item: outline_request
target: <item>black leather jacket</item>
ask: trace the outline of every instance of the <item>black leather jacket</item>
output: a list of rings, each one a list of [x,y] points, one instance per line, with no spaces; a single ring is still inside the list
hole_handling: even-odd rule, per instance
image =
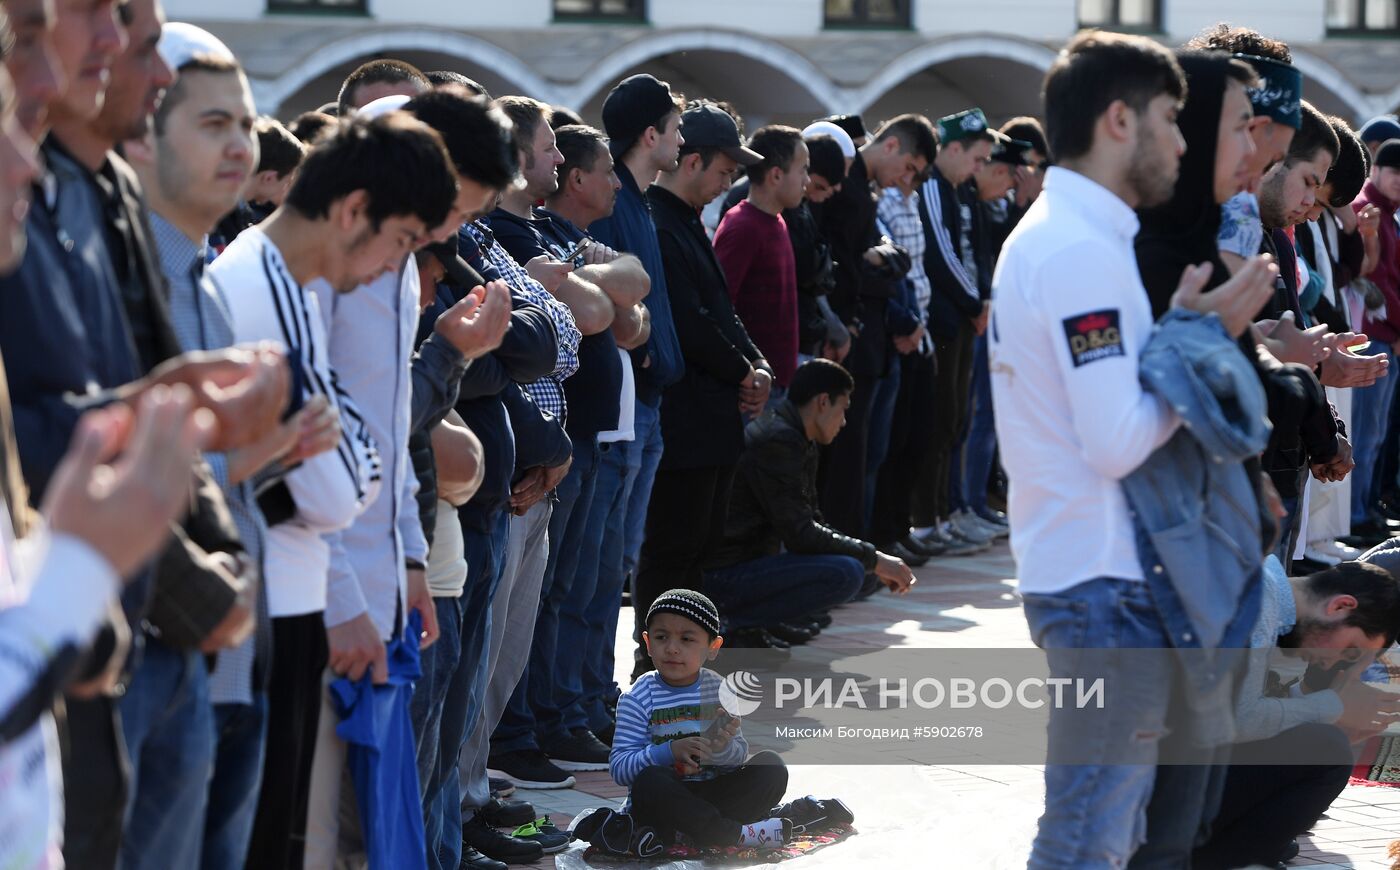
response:
[[[873,544],[844,535],[825,525],[818,506],[817,489],[818,446],[807,438],[798,408],[786,400],[774,412],[766,413],[749,424],[746,431],[746,449],[739,462],[730,499],[725,538],[712,563],[724,567],[779,553],[781,547],[790,553],[806,555],[846,555],[857,559],[870,571],[876,565],[876,549]]]

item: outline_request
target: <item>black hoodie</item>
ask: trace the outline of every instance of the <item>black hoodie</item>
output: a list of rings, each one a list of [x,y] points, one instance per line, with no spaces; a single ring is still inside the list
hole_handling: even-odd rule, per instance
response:
[[[1176,122],[1187,144],[1180,165],[1177,182],[1172,197],[1166,204],[1140,211],[1141,230],[1135,242],[1141,276],[1151,302],[1154,318],[1165,314],[1184,270],[1189,266],[1210,261],[1215,267],[1206,287],[1207,291],[1225,282],[1231,275],[1219,256],[1218,237],[1221,221],[1221,208],[1214,196],[1214,168],[1223,100],[1230,57],[1220,51],[1178,51],[1177,58],[1188,78],[1188,98]]]

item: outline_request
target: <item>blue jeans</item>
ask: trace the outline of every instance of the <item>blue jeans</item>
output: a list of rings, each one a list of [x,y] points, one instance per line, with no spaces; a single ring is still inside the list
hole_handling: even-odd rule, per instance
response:
[[[791,620],[850,601],[859,592],[865,577],[865,569],[856,558],[840,555],[804,555],[783,553],[708,571],[705,576],[706,590],[723,616],[726,628],[730,630],[764,626]]]
[[[1349,433],[1352,442],[1355,467],[1352,474],[1351,507],[1351,519],[1353,526],[1375,519],[1375,502],[1387,482],[1378,479],[1382,463],[1380,453],[1389,425],[1392,404],[1395,393],[1395,381],[1400,374],[1395,371],[1395,356],[1384,342],[1375,342],[1360,353],[1367,355],[1385,355],[1391,362],[1391,373],[1368,387],[1354,389],[1352,419]]]
[[[1286,569],[1291,565],[1293,552],[1296,547],[1296,533],[1300,520],[1298,513],[1301,498],[1297,496],[1279,497],[1285,512],[1285,516],[1279,520],[1280,531],[1279,540],[1275,548],[1274,553]]]
[[[143,656],[127,692],[119,701],[123,733],[131,766],[128,803],[119,861],[120,868],[161,868],[197,866],[200,857],[209,787],[214,768],[215,727],[204,659],[197,651],[178,651],[148,637]]]
[[[866,455],[866,477],[864,515],[866,529],[870,528],[875,504],[878,474],[888,455],[890,445],[891,427],[901,383],[901,366],[897,359],[891,366],[887,374],[875,382],[875,391],[872,401]]]
[[[630,470],[635,466],[635,476],[630,485],[624,521],[625,536],[622,553],[621,571],[624,577],[635,577],[643,540],[651,492],[663,451],[663,443],[660,413],[660,401],[652,407],[639,400],[636,404],[634,423],[635,438],[628,456]]]
[[[267,732],[267,697],[265,693],[256,693],[252,704],[221,703],[213,706],[217,748],[213,777],[210,783],[200,866],[204,870],[241,870],[245,866],[260,791]]]
[[[557,691],[563,658],[575,656],[580,650],[559,643],[563,607],[570,594],[579,563],[581,538],[584,534],[598,467],[597,438],[588,443],[576,444],[570,471],[556,489],[557,500],[553,508],[548,529],[549,551],[541,587],[539,607],[528,662],[491,738],[492,752],[508,752],[539,748],[567,735]]]
[[[435,792],[441,752],[441,721],[449,687],[461,661],[462,625],[463,621],[462,598],[438,597],[433,599],[440,635],[436,643],[422,652],[420,663],[422,675],[415,685],[409,709],[414,732],[421,797],[424,801],[425,820],[430,810],[427,798]]]
[[[597,732],[612,723],[605,704],[620,693],[614,679],[614,643],[625,577],[621,566],[627,503],[638,471],[640,450],[634,441],[599,445],[599,460],[587,519],[579,549],[579,559],[574,581],[560,612],[559,648],[575,654],[563,656],[555,688],[566,731],[586,727]]]
[[[485,533],[467,525],[463,526],[465,556],[468,566],[468,576],[461,603],[463,613],[460,658],[449,682],[441,715],[438,766],[433,793],[428,794],[425,801],[425,833],[430,870],[456,870],[461,861],[461,789],[457,769],[458,756],[471,728],[482,714],[483,701],[489,675],[486,649],[490,628],[489,618],[491,603],[500,582],[510,525],[510,514],[503,511],[493,521],[492,531]]]
[[[1052,708],[1048,725],[1051,757],[1072,758],[1083,763],[1049,763],[1045,768],[1046,799],[1028,870],[1123,868],[1137,850],[1190,852],[1207,797],[1198,790],[1184,790],[1174,812],[1183,822],[1170,832],[1153,833],[1184,838],[1180,843],[1148,842],[1148,807],[1156,782],[1159,742],[1165,736],[1173,673],[1168,636],[1144,582],[1099,577],[1053,595],[1025,594],[1024,609],[1034,643],[1046,651],[1052,677],[1073,679],[1080,675],[1082,651],[1088,649],[1164,649],[1161,657],[1133,657],[1134,668],[1105,674],[1105,696],[1114,702],[1103,709]],[[1085,757],[1100,752],[1100,763]],[[1160,672],[1144,673],[1144,663]]]
[[[991,476],[997,446],[986,335],[975,338],[972,368],[970,424],[953,469],[955,479],[961,470],[961,504],[955,504],[954,508],[965,507],[979,515],[988,516],[989,511],[986,499],[988,482]]]

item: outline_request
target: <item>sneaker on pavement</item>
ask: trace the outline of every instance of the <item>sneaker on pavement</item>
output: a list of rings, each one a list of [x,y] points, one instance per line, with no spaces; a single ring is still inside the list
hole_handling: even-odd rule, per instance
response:
[[[488,772],[509,780],[520,788],[555,789],[574,787],[575,781],[573,776],[552,763],[543,751],[535,749],[492,754],[488,760]]]
[[[544,747],[544,751],[551,763],[563,771],[601,771],[609,769],[610,748],[599,740],[592,732],[585,728],[580,728],[573,731],[566,737],[561,738]]]
[[[462,834],[464,849],[472,848],[493,859],[509,864],[527,864],[539,860],[544,854],[541,844],[533,841],[513,837],[496,830],[486,823],[484,819],[477,815],[463,823]]]
[[[976,513],[969,510],[964,515],[967,521],[991,535],[994,540],[1009,536],[1010,531],[1009,526],[988,521]]]
[[[467,847],[464,845],[458,870],[507,870],[508,864],[489,857],[474,848]]]
[[[960,532],[949,523],[944,532],[952,539],[963,541],[972,544],[977,547],[976,553],[984,552],[990,549],[993,542],[989,540],[985,540],[978,538],[969,537]]]
[[[489,777],[489,789],[492,796],[502,798],[510,797],[514,793],[516,786],[507,779],[493,777]]]
[[[536,815],[534,806],[526,800],[510,800],[494,797],[477,810],[477,814],[493,827],[508,828],[519,826],[535,819]]]
[[[552,822],[548,815],[523,825],[511,832],[510,836],[519,839],[533,841],[540,844],[544,854],[553,854],[564,850],[571,840],[570,835],[559,830]]]
[[[994,535],[985,531],[983,527],[972,519],[967,513],[960,512],[953,515],[949,520],[949,524],[956,533],[969,540],[981,544],[990,544],[994,539]]]
[[[843,802],[837,799],[819,799],[809,795],[786,803],[772,809],[769,813],[770,817],[787,818],[792,824],[792,832],[796,834],[815,833],[845,824],[851,824],[854,819],[853,814]]]
[[[611,722],[604,728],[592,732],[598,740],[611,748],[615,732],[615,722]]]
[[[979,517],[987,522],[1009,528],[1009,519],[1005,513],[987,507],[980,509],[975,509],[974,512]]]
[[[911,540],[915,543],[926,549],[938,548],[941,555],[953,557],[971,555],[981,551],[981,547],[975,545],[963,538],[952,536],[942,529],[936,528],[922,535],[911,534]]]

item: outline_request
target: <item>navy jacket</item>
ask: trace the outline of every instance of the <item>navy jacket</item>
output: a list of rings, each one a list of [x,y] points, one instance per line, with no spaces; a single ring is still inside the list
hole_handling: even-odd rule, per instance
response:
[[[684,367],[679,341],[675,330],[657,233],[649,206],[636,180],[620,160],[614,168],[621,183],[612,215],[590,225],[588,234],[596,240],[617,250],[631,253],[639,258],[651,281],[651,290],[643,301],[652,319],[650,337],[644,346],[633,351],[637,399],[651,406],[657,405],[664,389],[680,380]]]
[[[521,392],[517,384],[532,382],[553,372],[559,347],[553,324],[545,311],[512,293],[511,325],[498,349],[472,362],[459,383],[456,410],[483,445],[484,480],[477,494],[458,511],[464,525],[486,533],[497,513],[507,506],[518,460],[517,455],[532,457],[557,451],[558,440],[567,438],[555,421],[536,410],[534,422],[522,414],[519,422],[507,413],[507,391]],[[471,237],[463,232],[459,240],[461,256],[489,281],[499,279],[499,273],[483,258]],[[456,302],[459,292],[439,287],[439,301],[425,313],[419,329],[428,328],[445,307]],[[516,422],[526,423],[517,432]]]

